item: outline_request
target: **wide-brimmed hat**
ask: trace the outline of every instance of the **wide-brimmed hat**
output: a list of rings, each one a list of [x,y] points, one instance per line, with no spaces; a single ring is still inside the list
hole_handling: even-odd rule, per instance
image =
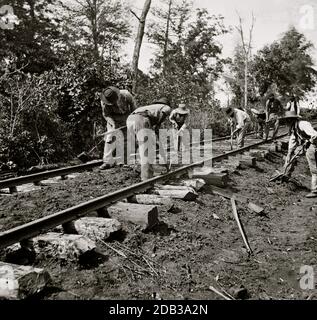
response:
[[[111,86],[107,88],[102,92],[102,96],[104,97],[104,103],[108,105],[113,105],[116,103],[118,99],[120,94],[120,90],[118,88]]]
[[[263,111],[255,109],[253,109],[252,107],[251,112],[256,115],[261,115],[265,113],[265,111],[261,110]]]
[[[284,115],[281,117],[279,118],[282,120],[294,119],[298,119],[302,118],[301,116],[297,115],[298,114],[294,111],[286,111]]]
[[[170,106],[170,103],[168,99],[164,97],[162,98],[158,99],[160,100],[155,100],[155,101],[151,103],[153,104],[164,104]]]

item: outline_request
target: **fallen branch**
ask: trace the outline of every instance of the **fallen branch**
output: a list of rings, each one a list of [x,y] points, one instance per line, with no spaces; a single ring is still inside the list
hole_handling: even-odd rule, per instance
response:
[[[241,234],[246,247],[249,255],[253,254],[252,253],[252,251],[248,242],[247,236],[246,235],[243,229],[243,227],[239,218],[237,209],[235,199],[233,198],[231,198],[231,201],[233,212],[234,217],[238,225],[239,230]]]
[[[127,256],[122,252],[116,249],[102,240],[99,240],[100,242],[115,252],[119,255],[127,259]]]
[[[209,286],[209,289],[226,300],[233,300],[233,299],[226,295],[222,293],[212,286]]]

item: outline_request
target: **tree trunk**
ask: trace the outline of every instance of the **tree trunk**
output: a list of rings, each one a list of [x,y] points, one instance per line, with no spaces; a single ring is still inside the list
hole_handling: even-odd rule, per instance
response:
[[[99,53],[98,38],[98,34],[97,15],[98,10],[97,5],[97,0],[94,0],[93,3],[89,2],[90,1],[87,2],[91,11],[90,19],[92,34],[93,45],[93,49],[95,61],[99,64]]]
[[[172,0],[169,1],[169,6],[167,20],[165,35],[164,51],[163,54],[163,77],[165,74],[166,68],[167,54],[168,40],[169,34],[170,20],[171,16]]]
[[[245,111],[247,110],[248,106],[248,57],[246,57],[245,64],[245,80],[244,97],[244,107]]]
[[[138,66],[140,51],[144,34],[145,24],[147,15],[149,11],[151,4],[151,0],[145,0],[144,6],[143,9],[141,16],[139,20],[138,32],[137,35],[134,49],[132,65],[133,79],[132,89],[133,93],[135,93],[137,88]]]

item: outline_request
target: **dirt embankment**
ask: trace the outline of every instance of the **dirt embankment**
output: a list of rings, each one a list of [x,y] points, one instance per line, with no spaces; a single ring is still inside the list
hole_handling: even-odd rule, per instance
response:
[[[55,287],[42,298],[51,299],[220,299],[208,287],[221,285],[226,291],[242,286],[246,287],[249,299],[299,299],[306,298],[314,291],[304,291],[299,288],[300,268],[304,265],[317,265],[316,256],[317,226],[315,222],[317,204],[316,200],[304,199],[307,190],[296,189],[292,184],[269,183],[269,179],[282,164],[282,159],[275,158],[274,162],[258,162],[258,169],[248,168],[231,174],[230,188],[265,208],[265,214],[261,216],[251,212],[242,204],[238,204],[238,210],[255,256],[248,256],[233,216],[230,201],[214,195],[207,188],[199,193],[199,198],[194,202],[185,203],[181,201],[174,201],[174,210],[168,212],[166,207],[161,207],[159,212],[161,224],[153,230],[145,233],[138,227],[131,224],[123,224],[125,233],[121,239],[110,241],[107,246],[101,243],[99,248],[107,258],[92,262],[87,266],[62,265],[56,261],[37,261],[35,265],[45,267],[51,272]],[[0,222],[2,230],[70,206],[132,183],[138,181],[139,175],[128,169],[118,168],[100,173],[83,173],[78,178],[35,192],[7,197],[1,197]],[[302,158],[294,174],[307,188],[310,184],[310,177],[305,158]],[[118,254],[114,249],[124,254]]]

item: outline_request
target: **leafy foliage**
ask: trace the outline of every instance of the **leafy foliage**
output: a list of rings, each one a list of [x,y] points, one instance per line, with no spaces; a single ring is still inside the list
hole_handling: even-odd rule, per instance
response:
[[[301,98],[307,92],[308,92],[316,85],[316,73],[312,68],[314,63],[310,54],[310,49],[312,49],[312,44],[306,39],[304,35],[298,32],[295,28],[292,28],[287,31],[279,41],[276,41],[260,50],[254,59],[254,65],[253,69],[259,90],[262,95],[266,93],[272,85],[276,85],[278,91],[282,96],[293,92]]]
[[[152,98],[164,95],[169,97],[175,104],[184,99],[192,106],[193,110],[202,109],[208,110],[213,105],[213,81],[217,79],[222,70],[223,65],[226,61],[220,58],[222,49],[220,44],[216,40],[217,36],[221,35],[227,32],[224,26],[222,17],[210,16],[205,9],[198,9],[193,17],[191,3],[183,1],[175,5],[171,13],[171,29],[168,40],[163,37],[167,35],[162,32],[162,19],[166,19],[166,13],[160,12],[157,17],[159,22],[152,23],[149,34],[151,40],[156,44],[158,49],[152,63],[151,76]],[[164,52],[165,41],[167,41],[167,52]]]

